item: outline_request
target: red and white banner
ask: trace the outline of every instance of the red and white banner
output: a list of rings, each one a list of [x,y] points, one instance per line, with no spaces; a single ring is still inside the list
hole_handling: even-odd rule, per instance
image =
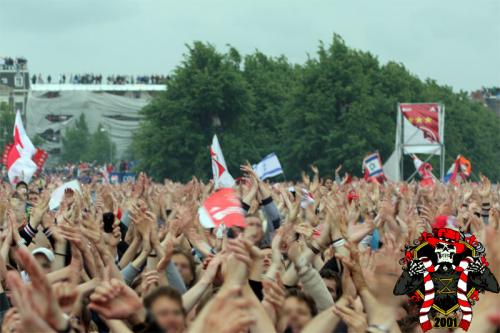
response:
[[[245,227],[245,222],[244,213],[240,201],[235,192],[232,188],[225,188],[215,192],[209,197],[205,201],[198,211],[201,225],[205,228],[214,228],[223,225],[228,228],[235,226],[241,227]]]
[[[399,110],[403,117],[403,132],[404,130],[403,142],[406,154],[419,153],[432,154],[437,155],[441,154],[440,144],[443,142],[443,128],[441,122],[445,120],[442,119],[442,108],[440,104],[436,103],[403,103],[399,105]]]
[[[214,135],[212,143],[210,150],[212,165],[214,184],[216,189],[223,188],[229,188],[234,186],[235,182],[233,178],[229,172],[220,146],[218,139],[216,135]]]
[[[21,181],[29,183],[36,171],[41,169],[47,158],[47,153],[40,149],[36,149],[27,135],[25,131],[19,111],[16,113],[15,124],[13,134],[14,143],[12,144],[6,145],[3,157],[3,163],[7,168],[10,183],[14,185]]]

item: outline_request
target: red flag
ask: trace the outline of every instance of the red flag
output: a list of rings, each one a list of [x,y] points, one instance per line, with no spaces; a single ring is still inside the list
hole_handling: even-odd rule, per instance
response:
[[[420,104],[401,104],[400,107],[403,114],[406,119],[413,125],[419,129],[423,131],[425,138],[432,142],[440,143],[439,128],[439,113],[438,111],[440,106],[436,103],[424,103]]]
[[[32,158],[33,162],[34,161],[40,171],[42,169],[45,162],[48,156],[48,153],[45,151],[39,148],[36,148],[36,151]]]
[[[232,188],[224,188],[212,194],[198,210],[200,222],[204,228],[213,228],[222,225],[229,227],[237,226],[240,227],[245,227],[245,220],[240,201],[235,192]]]

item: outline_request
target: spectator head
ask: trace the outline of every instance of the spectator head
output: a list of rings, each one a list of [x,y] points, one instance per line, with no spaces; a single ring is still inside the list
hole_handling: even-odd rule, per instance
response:
[[[324,282],[334,301],[337,301],[340,296],[341,296],[342,290],[341,279],[339,273],[336,272],[330,269],[323,269],[319,272]]]
[[[44,247],[40,247],[32,251],[32,253],[34,257],[45,273],[46,274],[50,273],[52,268],[52,263],[54,262],[55,258],[54,253],[50,250]]]
[[[260,251],[262,265],[263,269],[263,273],[267,272],[272,263],[272,250],[270,246],[266,246],[266,247],[261,248],[261,253]]]
[[[191,287],[196,279],[196,265],[192,256],[192,255],[180,249],[175,249],[173,253],[172,260],[181,275],[183,280],[185,284],[188,288]]]
[[[27,198],[28,188],[28,184],[23,181],[21,181],[16,184],[16,192],[19,198],[24,200]]]
[[[179,292],[172,288],[167,286],[163,286],[152,291],[149,295],[144,298],[144,307],[150,312],[157,323],[165,332],[179,333],[184,332],[186,324],[185,322],[186,316],[182,301],[182,297]]]
[[[37,192],[32,190],[28,192],[28,200],[32,205],[36,205],[38,203],[40,196],[41,195]]]
[[[333,184],[333,179],[331,177],[327,176],[326,178],[325,176],[324,183],[325,187],[330,190],[332,188]]]
[[[246,225],[244,233],[245,238],[250,240],[255,245],[259,244],[263,237],[263,226],[261,218],[256,214],[248,214],[245,219]]]
[[[286,324],[289,332],[296,333],[300,333],[306,325],[317,313],[317,308],[315,303],[313,299],[298,289],[290,289],[287,294],[284,305],[284,312],[286,319]]]

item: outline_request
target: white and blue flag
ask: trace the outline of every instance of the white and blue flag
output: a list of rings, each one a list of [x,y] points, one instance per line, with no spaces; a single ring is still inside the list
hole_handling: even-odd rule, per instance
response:
[[[254,164],[253,167],[254,170],[260,179],[263,180],[283,173],[283,170],[276,154],[272,153],[267,155],[264,159],[257,164]]]
[[[379,152],[368,155],[363,161],[363,166],[365,170],[365,178],[375,178],[383,175],[383,169],[380,157],[378,153]]]

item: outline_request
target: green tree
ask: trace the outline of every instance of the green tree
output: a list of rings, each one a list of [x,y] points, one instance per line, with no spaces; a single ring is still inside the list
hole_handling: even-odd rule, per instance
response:
[[[381,64],[373,54],[348,47],[340,36],[334,35],[329,46],[321,43],[316,54],[301,65],[291,65],[285,57],[269,57],[258,51],[243,57],[232,47],[225,53],[218,52],[212,45],[196,42],[188,48],[188,52],[167,83],[167,89],[142,110],[143,120],[132,146],[135,157],[141,161],[139,167],[159,179],[166,177],[185,181],[193,175],[209,178],[211,173],[208,149],[214,132],[218,135],[230,170],[237,177],[238,165],[248,159],[253,162],[274,151],[278,154],[288,177],[299,178],[300,171],[315,163],[324,173],[331,173],[340,162],[344,165],[344,169],[356,175],[361,175],[361,161],[366,154],[378,150],[385,161],[394,149],[397,102],[440,102],[446,106],[445,140],[448,166],[458,153],[472,159],[474,173],[482,172],[494,180],[500,179],[500,123],[497,116],[484,106],[470,100],[465,92],[454,93],[450,87],[440,85],[429,79],[423,81],[408,71],[403,64],[392,62]],[[405,170],[411,171],[413,167],[408,157]]]
[[[212,135],[218,133],[223,143],[227,131],[237,123],[239,117],[252,107],[251,98],[247,85],[240,71],[241,56],[232,48],[227,54],[218,53],[212,45],[195,42],[192,46],[188,46],[188,53],[167,83],[167,90],[142,110],[143,120],[133,142],[135,155],[140,161],[139,168],[147,170],[155,177],[161,179],[165,177],[187,180],[194,174],[207,178],[210,174],[209,147]]]
[[[78,120],[77,118],[73,127],[66,130],[62,138],[62,147],[61,162],[77,162],[85,160],[89,145],[89,139],[90,135],[87,123],[84,114],[82,113]]]
[[[100,123],[97,129],[92,135],[89,142],[88,150],[85,155],[85,160],[90,161],[96,161],[100,164],[108,163],[113,162],[116,155],[116,145],[112,142],[110,138],[109,133]]]
[[[12,136],[15,119],[15,114],[10,106],[6,102],[1,102],[0,105],[0,149],[2,152],[6,144],[14,142]]]

